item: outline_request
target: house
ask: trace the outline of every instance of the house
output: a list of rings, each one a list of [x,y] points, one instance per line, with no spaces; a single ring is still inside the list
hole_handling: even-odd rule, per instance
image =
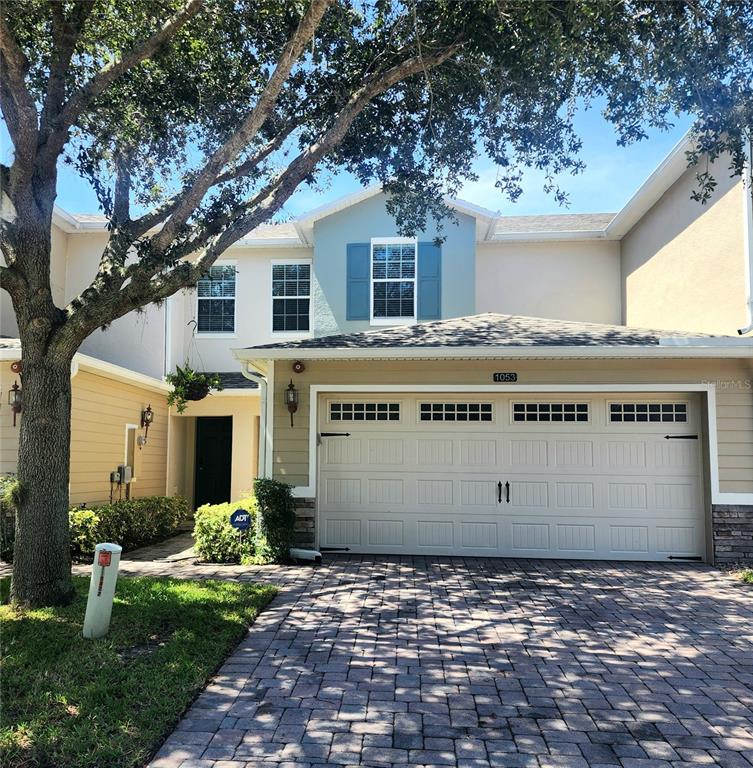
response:
[[[678,145],[620,213],[503,217],[462,201],[448,201],[457,220],[447,225],[440,245],[432,227],[414,239],[401,238],[379,189],[367,189],[287,223],[259,227],[230,249],[198,286],[88,338],[80,353],[92,375],[97,362],[140,377],[140,407],[165,395],[163,375],[187,360],[196,369],[221,373],[225,388],[179,413],[159,414],[148,436],[164,418],[165,446],[149,460],[159,465],[166,493],[182,493],[196,502],[241,497],[258,473],[290,482],[299,501],[299,528],[303,543],[359,552],[638,559],[692,558],[730,560],[753,555],[753,343],[736,333],[751,326],[751,211],[742,183],[720,171],[714,198],[704,207],[690,200],[695,175],[686,169],[686,143]],[[91,273],[107,236],[102,219],[61,213],[56,217],[54,281],[61,296],[72,297]],[[122,463],[124,424],[137,422],[130,406],[103,429],[121,440],[104,464]],[[109,490],[108,473],[96,468],[98,494]],[[3,306],[2,334],[13,337],[13,321]],[[4,452],[0,471],[12,470],[12,451]],[[293,413],[285,405],[290,387],[298,401]],[[7,431],[8,409],[0,407],[0,420]],[[142,494],[138,472],[130,492]]]

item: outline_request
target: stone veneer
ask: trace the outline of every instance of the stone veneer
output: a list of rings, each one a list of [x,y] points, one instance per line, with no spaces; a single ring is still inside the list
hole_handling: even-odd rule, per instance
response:
[[[753,506],[745,505],[714,505],[712,510],[713,528],[713,555],[715,564],[753,564]],[[315,498],[296,499],[295,545],[311,549],[315,542]]]
[[[305,548],[313,548],[315,543],[315,511],[316,503],[314,498],[305,498],[295,499],[296,514],[295,533],[295,546]]]
[[[713,505],[712,510],[713,543],[714,561],[717,565],[735,564],[742,564],[753,565],[753,506],[747,505]]]

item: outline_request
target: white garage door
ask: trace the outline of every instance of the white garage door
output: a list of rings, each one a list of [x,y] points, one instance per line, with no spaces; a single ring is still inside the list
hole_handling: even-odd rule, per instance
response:
[[[319,494],[319,546],[373,553],[661,560],[705,555],[699,404],[694,395],[662,395],[430,396],[400,394],[391,396],[322,396],[320,401]]]

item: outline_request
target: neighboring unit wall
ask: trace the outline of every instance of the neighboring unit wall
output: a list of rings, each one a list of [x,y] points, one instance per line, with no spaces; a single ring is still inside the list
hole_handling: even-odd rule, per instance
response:
[[[476,311],[611,324],[621,324],[620,261],[620,247],[618,242],[600,241],[581,241],[577,242],[498,242],[478,246],[476,268]]]
[[[720,334],[733,334],[747,323],[744,265],[746,257],[744,238],[744,194],[741,179],[729,179],[729,173],[721,162],[713,169],[718,185],[711,201],[702,205],[689,197],[696,186],[695,169],[688,169],[622,240],[622,267],[624,322],[630,326]]]
[[[164,371],[164,304],[161,306],[150,305],[142,311],[133,311],[103,329],[97,329],[82,343],[80,352],[155,378],[161,378]],[[67,257],[66,301],[70,300],[87,287],[96,274],[100,258],[107,241],[107,233],[92,233],[68,234]]]
[[[371,328],[369,321],[346,321],[346,252],[348,243],[368,243],[373,238],[399,236],[398,225],[387,212],[385,206],[386,195],[378,194],[318,221],[314,224],[314,281],[313,290],[314,314],[313,331],[316,336],[367,330]],[[441,312],[443,319],[473,314],[475,310],[475,247],[476,225],[474,219],[464,214],[456,213],[458,224],[447,221],[442,235],[446,238],[442,244]],[[430,221],[426,231],[417,236],[418,241],[433,241],[439,233]]]
[[[127,425],[137,425],[136,435],[144,435],[140,425],[141,412],[151,403],[155,419],[149,430],[147,444],[132,451],[134,458],[133,472],[135,480],[131,485],[131,498],[166,494],[168,420],[168,411],[164,393],[86,371],[79,371],[73,378],[70,481],[70,501],[72,505],[86,503],[90,505],[109,501],[110,489],[109,474],[124,462],[127,454]]]
[[[717,390],[717,417],[720,487],[722,493],[753,494],[753,389],[750,384],[753,379],[750,362],[729,360],[560,360],[501,360],[428,362],[397,361],[307,361],[305,373],[291,376],[299,392],[299,406],[291,429],[289,413],[280,405],[284,402],[283,391],[291,378],[290,363],[286,361],[276,363],[274,382],[274,430],[273,477],[298,486],[309,486],[309,386],[313,384],[440,384],[487,385],[492,382],[492,371],[516,370],[519,385],[534,384],[682,384],[715,383]]]

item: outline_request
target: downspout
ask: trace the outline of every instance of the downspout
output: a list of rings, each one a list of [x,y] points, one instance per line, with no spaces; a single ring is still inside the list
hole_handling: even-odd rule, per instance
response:
[[[266,453],[267,449],[266,440],[266,424],[268,383],[266,377],[257,371],[248,371],[248,364],[244,363],[241,367],[242,374],[245,378],[258,384],[260,389],[260,412],[258,446],[258,477],[262,478],[266,477]]]
[[[738,330],[738,335],[744,335],[753,330],[753,140],[748,140],[747,179],[743,178],[744,208],[744,225],[743,230],[744,234],[745,264],[745,277],[747,289],[747,326]]]

